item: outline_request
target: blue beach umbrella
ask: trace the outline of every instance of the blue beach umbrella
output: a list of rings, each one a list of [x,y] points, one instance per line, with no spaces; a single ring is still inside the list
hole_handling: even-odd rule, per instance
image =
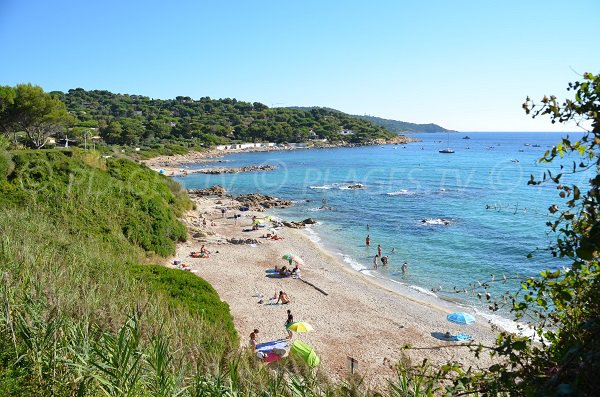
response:
[[[475,323],[475,318],[471,315],[467,313],[461,312],[454,312],[456,313],[452,313],[447,316],[447,320],[453,323],[459,324],[462,325],[467,325]]]

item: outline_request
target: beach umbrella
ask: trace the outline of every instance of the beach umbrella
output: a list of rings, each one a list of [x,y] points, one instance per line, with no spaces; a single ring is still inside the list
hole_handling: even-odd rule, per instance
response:
[[[296,255],[287,253],[289,254],[282,255],[282,259],[288,260],[291,266],[292,264],[293,261],[299,265],[304,265],[304,263],[302,259]]]
[[[313,329],[311,325],[310,324],[305,322],[299,321],[300,322],[295,322],[290,324],[287,328],[289,330],[297,332],[311,332]]]
[[[475,323],[475,318],[471,315],[467,313],[461,312],[454,312],[456,313],[452,313],[447,316],[447,320],[450,322],[463,325],[467,325]]]
[[[319,365],[320,361],[319,357],[316,353],[313,347],[304,342],[299,340],[295,340],[292,344],[290,350],[290,355],[294,355],[300,357],[309,367],[313,368]]]

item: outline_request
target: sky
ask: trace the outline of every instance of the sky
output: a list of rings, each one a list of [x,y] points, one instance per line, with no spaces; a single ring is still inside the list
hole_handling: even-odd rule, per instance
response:
[[[458,131],[574,131],[576,126],[552,125],[548,119],[531,120],[520,107],[527,95],[537,99],[552,93],[560,98],[571,97],[566,90],[567,83],[580,79],[584,72],[600,73],[600,51],[596,48],[600,22],[600,0],[491,1],[473,0],[369,1],[365,0],[241,1],[189,1],[119,0],[87,1],[0,0],[0,85],[30,83],[42,86],[47,91],[66,91],[73,88],[95,89],[167,99],[179,96],[225,98],[264,103],[268,106],[325,106],[353,114],[364,114],[417,123],[435,123]]]

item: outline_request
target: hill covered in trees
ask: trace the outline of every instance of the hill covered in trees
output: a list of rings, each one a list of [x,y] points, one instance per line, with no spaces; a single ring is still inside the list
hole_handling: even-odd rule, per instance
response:
[[[365,143],[380,138],[388,139],[394,136],[391,132],[370,122],[342,113],[320,108],[303,110],[286,108],[270,108],[259,102],[245,102],[234,99],[212,99],[206,96],[196,100],[186,96],[179,96],[174,99],[154,99],[139,95],[116,94],[106,91],[88,91],[78,88],[63,92],[51,92],[64,102],[71,114],[76,117],[82,127],[98,127],[100,135],[108,144],[151,145],[166,141],[181,142],[197,146],[239,141],[302,142],[311,139],[326,139],[331,142]]]
[[[419,124],[371,116],[363,115],[349,115],[338,110],[326,107],[287,107],[290,109],[306,111],[310,111],[314,109],[319,109],[345,116],[353,117],[370,122],[371,123],[382,127],[391,132],[399,134],[404,133],[424,133],[447,132],[454,132],[453,130],[449,130],[433,123],[425,124]]]
[[[353,116],[365,120],[382,127],[392,132],[400,134],[401,133],[425,133],[448,132],[454,132],[453,130],[449,130],[433,123],[425,124],[418,124],[407,122],[376,117],[374,116],[361,116],[356,115]]]

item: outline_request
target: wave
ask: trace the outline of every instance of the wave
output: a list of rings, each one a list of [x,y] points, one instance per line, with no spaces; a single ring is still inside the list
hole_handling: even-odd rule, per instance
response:
[[[360,183],[350,182],[348,183],[337,183],[321,185],[317,185],[309,186],[309,189],[313,189],[320,190],[318,189],[328,190],[332,189],[345,190],[361,190],[366,188],[365,184]]]
[[[353,269],[357,271],[361,271],[366,269],[365,266],[357,261],[352,257],[348,255],[338,252],[337,254],[343,257],[343,262],[349,265]]]
[[[415,195],[416,193],[417,192],[406,189],[400,189],[402,190],[390,192],[386,193],[385,194],[389,196],[397,196],[404,195],[408,196],[411,195]]]
[[[434,293],[433,292],[421,287],[413,285],[409,285],[408,288],[411,289],[415,290],[419,292],[430,296],[436,297],[438,296]]]
[[[310,208],[306,210],[310,212],[325,211],[333,211],[337,209],[335,207],[325,206],[326,207],[322,207]]]
[[[452,219],[442,218],[427,218],[421,220],[421,224],[426,225],[448,225],[454,222]]]
[[[310,227],[306,227],[302,230],[304,230],[306,234],[313,243],[319,244],[322,240],[320,236]]]
[[[525,336],[534,340],[539,341],[541,340],[537,335],[532,328],[525,324],[503,317],[499,315],[486,313],[476,308],[473,308],[476,314],[486,319],[491,323],[507,331],[521,336]]]

